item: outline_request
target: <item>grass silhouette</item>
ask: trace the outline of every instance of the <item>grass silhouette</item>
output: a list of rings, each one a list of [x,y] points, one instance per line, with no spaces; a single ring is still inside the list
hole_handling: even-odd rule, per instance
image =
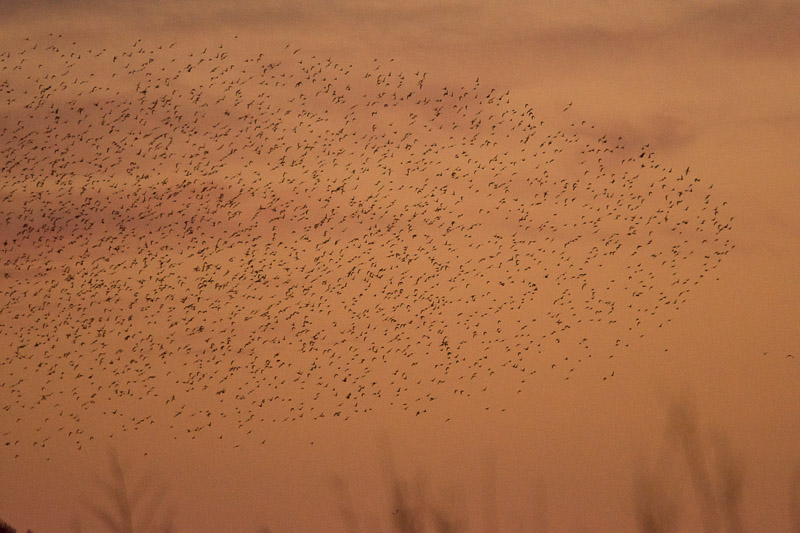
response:
[[[742,504],[746,477],[744,464],[733,452],[728,439],[721,433],[704,434],[694,408],[687,401],[674,403],[669,410],[661,451],[655,460],[638,468],[633,481],[633,512],[637,530],[641,533],[670,533],[682,530],[681,518],[693,510],[699,512],[704,533],[742,533],[759,530],[746,528],[742,515]],[[387,445],[383,447],[383,471],[389,506],[382,517],[392,533],[464,533],[478,531],[489,533],[499,532],[496,506],[494,462],[488,460],[483,481],[483,528],[469,524],[466,511],[451,503],[443,503],[431,494],[423,478],[410,479],[399,474]],[[107,503],[101,506],[85,497],[84,505],[93,518],[109,533],[174,533],[175,513],[166,502],[166,488],[155,483],[152,475],[145,476],[136,483],[130,483],[116,453],[109,453],[110,478],[97,481]],[[346,531],[354,533],[375,533],[386,529],[361,515],[343,479],[334,476],[332,486],[341,521]],[[789,484],[789,513],[791,532],[800,533],[800,462],[794,469]],[[14,528],[0,520],[0,533],[17,533]],[[547,531],[546,516],[542,515],[538,528],[529,531]],[[82,533],[81,523],[76,518],[73,523],[74,533]],[[687,499],[694,503],[695,509],[687,508]],[[273,531],[263,526],[260,533]]]
[[[734,455],[727,439],[721,433],[706,438],[701,434],[697,414],[687,401],[674,404],[670,409],[665,436],[665,447],[655,466],[648,468],[640,468],[634,481],[635,516],[639,530],[643,533],[666,533],[680,530],[681,498],[685,494],[679,468],[683,463],[685,475],[692,489],[693,499],[699,507],[705,533],[741,533],[745,531],[741,516],[741,504],[744,481],[744,465]]]
[[[790,511],[790,518],[793,533],[800,533],[800,463],[799,461],[794,470],[790,483],[789,491]]]
[[[5,522],[4,521],[0,519],[0,533],[17,533],[15,529]],[[31,533],[29,529],[27,533]]]
[[[137,483],[131,484],[121,465],[117,454],[112,449],[109,453],[109,463],[111,475],[109,482],[98,478],[97,483],[108,501],[106,506],[101,506],[87,499],[83,502],[90,514],[105,526],[107,530],[113,533],[174,533],[175,514],[165,503],[166,488],[162,485],[156,487],[153,475],[146,475]],[[73,527],[76,533],[82,533],[80,522],[76,520]]]

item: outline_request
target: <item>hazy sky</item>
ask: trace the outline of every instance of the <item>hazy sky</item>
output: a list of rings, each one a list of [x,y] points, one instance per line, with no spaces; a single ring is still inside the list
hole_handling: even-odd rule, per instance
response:
[[[800,462],[800,215],[795,207],[800,197],[800,7],[794,2],[745,1],[553,2],[131,2],[0,2],[0,119],[2,246],[0,293],[0,518],[23,530],[63,532],[76,519],[92,532],[88,506],[109,474],[106,450],[114,447],[132,479],[152,472],[177,510],[176,531],[345,531],[333,478],[345,481],[364,532],[389,525],[391,498],[385,476],[386,448],[406,479],[425,478],[430,499],[481,529],[494,485],[501,531],[529,530],[546,520],[549,531],[622,531],[635,529],[633,476],[660,455],[670,406],[684,398],[695,406],[704,436],[724,434],[745,468],[743,519],[749,530],[788,530],[790,474]],[[681,526],[697,529],[703,516],[687,494]],[[345,99],[318,95],[324,76]],[[63,168],[74,173],[72,185],[52,178]],[[105,334],[84,320],[108,318]],[[308,171],[292,181],[291,159]],[[648,217],[673,217],[654,231]],[[178,73],[172,95],[160,81]],[[210,259],[204,245],[226,242]],[[177,186],[184,179],[199,179],[197,188]],[[415,95],[394,106],[403,89]],[[116,131],[103,120],[122,117]],[[279,84],[257,85],[276,73]],[[690,492],[686,475],[673,481]],[[654,256],[635,257],[638,244]],[[278,397],[255,410],[253,401]],[[192,332],[202,322],[207,338]]]

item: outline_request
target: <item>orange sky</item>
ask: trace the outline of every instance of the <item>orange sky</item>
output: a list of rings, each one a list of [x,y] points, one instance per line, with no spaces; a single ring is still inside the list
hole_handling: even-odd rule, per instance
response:
[[[704,435],[724,434],[746,468],[742,515],[748,531],[787,530],[791,471],[800,461],[799,259],[800,135],[800,9],[780,2],[438,2],[316,2],[140,3],[133,9],[75,0],[55,7],[47,0],[0,8],[2,205],[0,308],[0,517],[20,529],[64,532],[75,520],[94,531],[88,507],[108,473],[106,450],[113,446],[132,479],[153,472],[176,509],[176,531],[345,531],[332,478],[345,480],[364,531],[388,529],[390,497],[383,471],[386,445],[404,478],[426,477],[430,501],[466,518],[471,531],[482,530],[489,470],[495,481],[499,530],[521,532],[546,521],[549,532],[635,530],[633,480],[639,466],[655,464],[672,403],[686,398],[695,406]],[[703,516],[686,494],[681,530],[697,530]]]

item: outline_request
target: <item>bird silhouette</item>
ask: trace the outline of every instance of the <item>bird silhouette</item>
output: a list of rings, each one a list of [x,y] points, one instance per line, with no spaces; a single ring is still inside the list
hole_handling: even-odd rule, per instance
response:
[[[519,391],[551,376],[560,380],[584,374],[607,382],[614,374],[611,360],[652,327],[670,321],[696,285],[714,271],[734,246],[727,236],[733,221],[702,181],[664,167],[649,146],[631,146],[566,113],[546,122],[531,106],[477,80],[468,86],[439,83],[425,72],[407,73],[391,58],[362,65],[307,54],[293,46],[249,54],[220,45],[198,50],[179,43],[134,44],[92,50],[53,34],[45,41],[0,53],[2,109],[0,113],[0,237],[2,260],[0,311],[0,445],[42,447],[56,434],[82,445],[95,438],[86,421],[117,435],[156,425],[193,439],[202,431],[218,438],[247,435],[266,424],[329,417],[343,418],[387,407],[428,417],[437,400],[482,396],[490,385]],[[36,430],[17,438],[23,419]]]

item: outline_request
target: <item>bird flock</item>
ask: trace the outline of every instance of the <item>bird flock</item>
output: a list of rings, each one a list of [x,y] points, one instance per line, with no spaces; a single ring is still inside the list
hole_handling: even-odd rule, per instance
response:
[[[0,55],[0,447],[43,447],[57,434],[81,446],[101,433],[120,434],[155,425],[193,436],[202,431],[217,437],[275,422],[349,416],[378,409],[396,409],[422,415],[440,398],[478,397],[488,389],[520,391],[540,379],[568,380],[580,373],[610,384],[614,358],[647,330],[662,326],[731,249],[731,220],[709,186],[688,171],[663,167],[649,146],[631,146],[574,117],[571,105],[548,123],[533,108],[478,80],[450,86],[423,72],[406,73],[391,58],[354,65],[283,46],[256,52],[227,44],[193,48],[177,43],[135,43],[95,49],[54,34]]]

